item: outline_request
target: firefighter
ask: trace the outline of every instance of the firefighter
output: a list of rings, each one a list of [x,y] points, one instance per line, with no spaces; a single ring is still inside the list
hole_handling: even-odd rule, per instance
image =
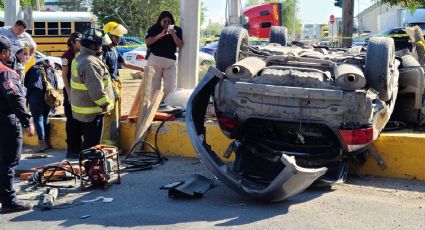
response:
[[[108,144],[115,145],[116,141],[118,138],[118,130],[119,118],[121,115],[121,92],[122,84],[119,78],[119,72],[118,70],[121,65],[129,69],[143,72],[144,68],[132,64],[124,60],[122,56],[118,51],[116,47],[119,42],[121,37],[128,33],[127,29],[123,26],[115,22],[108,22],[103,28],[106,35],[104,40],[104,44],[102,48],[103,54],[103,62],[107,65],[113,81],[112,82],[117,98],[117,102],[114,109],[110,114],[105,116],[104,121],[105,125],[104,130],[105,130],[102,142]]]
[[[71,95],[70,99],[72,112],[74,118],[81,122],[82,131],[84,140],[82,146],[83,149],[89,148],[99,144],[102,136],[103,122],[104,114],[109,112],[113,109],[115,98],[113,92],[110,74],[106,65],[102,62],[101,57],[102,52],[101,50],[102,38],[104,35],[103,31],[96,29],[92,29],[83,34],[80,43],[80,54],[72,60],[71,69],[71,82],[70,80]]]
[[[66,157],[69,158],[78,158],[79,152],[81,151],[82,139],[82,132],[81,123],[77,120],[73,118],[72,113],[71,106],[69,102],[70,89],[71,69],[71,65],[72,61],[80,50],[80,46],[81,34],[78,32],[73,32],[70,36],[67,42],[68,50],[63,54],[62,59],[62,76],[64,84],[64,88],[63,92],[64,96],[64,102],[63,102],[66,119],[67,148]]]
[[[0,134],[0,202],[2,206],[1,213],[8,213],[22,211],[31,209],[32,205],[17,200],[15,191],[13,188],[13,180],[16,168],[19,162],[22,148],[22,130],[21,126],[24,128],[26,133],[31,137],[34,133],[34,128],[30,121],[30,116],[25,107],[25,98],[23,88],[21,84],[19,76],[16,72],[5,66],[5,63],[9,61],[12,54],[11,50],[12,46],[7,37],[0,35],[0,125],[1,129]]]

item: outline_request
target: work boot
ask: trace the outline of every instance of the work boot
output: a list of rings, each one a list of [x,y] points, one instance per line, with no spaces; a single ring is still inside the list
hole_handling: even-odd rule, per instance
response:
[[[11,204],[6,206],[2,205],[1,213],[4,214],[18,212],[30,210],[33,208],[33,205],[28,203],[26,203],[22,201],[16,201]]]
[[[37,149],[35,151],[38,153],[42,152],[50,148],[50,147],[45,140],[39,140],[38,143]]]

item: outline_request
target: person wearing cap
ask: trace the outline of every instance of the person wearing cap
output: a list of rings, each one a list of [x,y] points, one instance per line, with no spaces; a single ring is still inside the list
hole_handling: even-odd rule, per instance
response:
[[[27,24],[22,20],[17,20],[13,26],[5,26],[0,28],[0,35],[4,35],[6,37],[10,40],[12,46],[11,49],[13,54],[17,54],[16,53],[19,49],[24,48],[25,44],[28,45],[29,49],[29,56],[31,57],[34,53],[36,49],[36,44],[30,35],[26,32],[25,31],[27,27]]]
[[[21,78],[21,82],[25,81],[24,80],[25,75],[24,71],[25,67],[29,60],[30,56],[29,54],[30,50],[29,46],[25,45],[24,48],[19,49],[16,53],[15,56],[15,65],[14,70],[19,74]]]
[[[82,139],[82,130],[81,123],[77,120],[73,118],[72,113],[71,106],[69,100],[70,90],[71,68],[71,64],[76,55],[80,51],[80,47],[81,33],[77,32],[73,32],[70,36],[67,42],[68,49],[62,56],[62,76],[64,84],[64,91],[63,89],[64,97],[64,102],[63,102],[66,119],[67,150],[66,155],[67,158],[78,158],[79,152],[81,151]]]
[[[175,21],[171,13],[167,11],[160,12],[160,14],[155,25],[149,28],[146,35],[146,43],[151,53],[147,56],[148,62],[148,66],[154,70],[154,75],[152,81],[152,92],[154,92],[161,89],[161,84],[163,81],[164,91],[164,98],[165,98],[176,89],[177,84],[176,73],[176,54],[177,48],[181,48],[183,46],[182,33],[182,29],[174,25]]]
[[[11,48],[13,47],[7,37],[0,35],[0,125],[1,129],[0,136],[0,202],[2,206],[1,213],[8,213],[22,211],[32,209],[31,205],[18,200],[13,185],[15,170],[19,162],[22,149],[22,127],[24,128],[27,135],[32,136],[34,133],[34,128],[30,120],[31,116],[27,111],[25,104],[25,97],[18,74],[4,64],[9,61],[12,55]]]
[[[104,114],[110,112],[114,106],[115,99],[112,87],[111,78],[107,66],[101,61],[101,46],[104,35],[103,31],[96,29],[91,29],[84,33],[80,42],[80,54],[75,57],[71,65],[70,98],[72,114],[75,119],[81,122],[83,137],[82,149],[85,149],[100,144],[102,134]]]
[[[121,37],[128,33],[127,29],[119,23],[113,22],[108,22],[103,28],[106,35],[104,39],[102,48],[103,54],[103,62],[107,65],[112,78],[113,82],[114,89],[116,93],[117,99],[114,110],[109,114],[104,117],[105,129],[103,134],[103,138],[102,142],[107,144],[114,145],[118,137],[118,130],[119,118],[121,115],[121,92],[122,84],[119,78],[119,72],[118,70],[120,65],[130,69],[143,72],[144,68],[134,65],[124,60],[122,56],[118,51],[116,47],[119,42]]]

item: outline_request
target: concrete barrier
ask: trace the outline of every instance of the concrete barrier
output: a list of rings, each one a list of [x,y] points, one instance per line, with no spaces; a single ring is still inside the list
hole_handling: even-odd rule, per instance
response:
[[[380,137],[374,144],[383,157],[388,167],[386,171],[381,170],[374,159],[369,159],[365,164],[358,168],[357,173],[363,176],[374,176],[392,178],[399,178],[425,180],[425,134],[419,133],[413,133],[412,132],[391,132],[383,133]],[[188,137],[184,121],[168,121],[161,129],[158,134],[158,147],[164,156],[169,156],[196,157],[196,153]],[[216,122],[208,122],[205,124],[207,131],[207,142],[211,145],[212,149],[218,153],[223,153],[231,141],[224,136],[221,131]],[[51,144],[53,148],[64,149],[66,148],[65,118],[51,118]],[[119,133],[119,145],[120,149],[126,152],[130,150],[134,141],[136,127],[135,123],[121,122]],[[154,144],[155,133],[161,122],[154,122],[149,130],[146,141]],[[37,143],[37,137],[31,137],[31,138],[24,136],[24,144],[35,146]]]

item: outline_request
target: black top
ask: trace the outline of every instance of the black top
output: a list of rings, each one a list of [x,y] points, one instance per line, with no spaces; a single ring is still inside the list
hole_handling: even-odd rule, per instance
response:
[[[8,115],[15,114],[24,128],[28,127],[30,122],[31,115],[27,112],[25,104],[25,97],[23,88],[20,82],[19,75],[1,63],[0,64],[0,115]]]
[[[150,52],[151,52],[156,56],[158,56],[170,59],[176,60],[176,56],[175,54],[177,50],[177,48],[171,35],[167,34],[153,44],[149,46]],[[150,27],[147,33],[145,38],[153,37],[159,34],[163,31],[163,28],[159,25],[155,24],[154,26]],[[182,31],[180,27],[175,26],[174,29],[176,33],[177,36],[181,39],[182,39]]]

